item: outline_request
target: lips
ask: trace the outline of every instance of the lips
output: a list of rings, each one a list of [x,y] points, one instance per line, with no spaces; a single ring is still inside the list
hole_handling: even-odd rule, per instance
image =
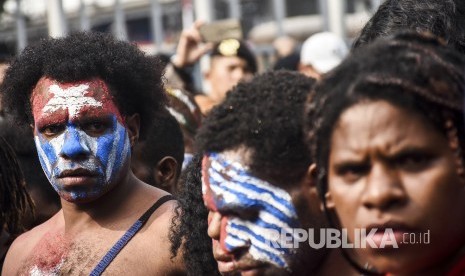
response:
[[[62,185],[66,186],[85,185],[89,185],[95,182],[95,180],[98,176],[99,175],[95,172],[83,168],[79,168],[77,169],[69,170],[65,170],[59,174],[58,179],[57,179],[61,184]]]
[[[247,257],[243,259],[235,260],[233,255],[227,254],[215,254],[215,258],[218,264],[218,270],[223,274],[228,274],[226,275],[244,272],[253,272],[254,270],[258,270],[263,268],[268,265],[267,263],[259,262],[255,260],[251,259]]]
[[[379,247],[383,242],[386,242],[386,239],[394,239],[398,245],[402,243],[403,235],[406,233],[412,233],[417,231],[408,225],[404,223],[400,222],[389,221],[384,223],[370,224],[366,229],[367,236],[374,230],[376,230],[375,234],[372,237],[373,242]]]
[[[61,173],[59,174],[58,178],[70,178],[89,177],[93,177],[97,176],[97,173],[91,171],[83,168],[77,168],[79,169],[69,170],[65,170]]]

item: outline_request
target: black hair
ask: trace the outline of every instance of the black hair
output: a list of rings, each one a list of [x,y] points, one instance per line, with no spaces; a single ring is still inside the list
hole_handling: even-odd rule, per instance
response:
[[[298,53],[293,53],[289,55],[284,57],[279,58],[275,63],[273,67],[273,70],[284,70],[297,71],[299,67],[300,58],[300,54]]]
[[[327,189],[328,162],[330,151],[330,144],[333,129],[340,116],[347,108],[365,100],[384,100],[422,115],[448,139],[451,147],[456,154],[457,168],[459,175],[464,175],[463,167],[465,139],[463,112],[463,100],[465,88],[465,60],[462,55],[450,48],[445,46],[442,42],[431,35],[412,32],[404,32],[395,35],[389,39],[381,39],[363,48],[358,49],[334,70],[325,76],[317,85],[307,100],[306,113],[306,137],[318,169],[318,183],[319,193],[324,203]]]
[[[30,98],[31,92],[41,77],[45,76],[61,82],[71,82],[96,78],[101,78],[109,87],[117,105],[123,115],[139,114],[141,121],[141,137],[144,133],[155,113],[162,109],[166,101],[162,81],[162,67],[158,59],[148,57],[134,45],[123,41],[119,41],[107,34],[86,32],[69,35],[63,38],[55,38],[42,39],[37,43],[26,47],[23,51],[12,63],[7,72],[0,91],[3,95],[4,106],[13,112],[16,117],[23,123],[31,123],[32,119]]]
[[[218,271],[217,264],[213,256],[212,241],[207,233],[208,229],[208,211],[204,204],[202,196],[201,167],[202,155],[196,154],[184,170],[179,181],[180,190],[177,196],[178,200],[178,206],[175,210],[175,216],[170,230],[171,252],[173,258],[181,250],[188,275],[220,275]]]
[[[243,146],[252,150],[250,169],[257,177],[263,176],[275,180],[277,184],[284,186],[293,184],[302,179],[311,163],[311,157],[303,141],[303,121],[302,114],[306,97],[314,84],[314,80],[296,72],[282,71],[269,72],[257,76],[250,82],[240,83],[228,93],[224,102],[214,108],[204,120],[196,138],[197,148],[202,152],[220,152]]]
[[[6,231],[13,236],[21,233],[25,230],[24,223],[24,218],[29,215],[33,215],[33,202],[26,189],[24,178],[15,154],[13,150],[3,137],[0,136],[0,215],[0,224],[2,227],[6,226]]]
[[[154,168],[157,163],[166,156],[171,156],[178,162],[177,171],[177,175],[180,174],[182,165],[184,158],[184,148],[183,135],[176,119],[167,111],[154,118],[145,138],[140,140],[141,143],[136,144],[133,150],[142,152],[139,161],[145,164],[150,168]]]
[[[352,48],[357,48],[373,41],[379,37],[385,37],[403,30],[410,30],[418,32],[423,32],[428,31],[445,40],[450,45],[462,53],[465,53],[465,2],[461,0],[444,0],[440,1],[434,0],[424,0],[420,1],[412,0],[386,0],[379,8],[362,30],[361,33],[354,43]]]

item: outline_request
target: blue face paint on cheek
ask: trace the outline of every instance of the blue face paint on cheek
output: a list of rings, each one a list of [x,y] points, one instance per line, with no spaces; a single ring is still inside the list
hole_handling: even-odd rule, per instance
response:
[[[102,165],[102,167],[105,177],[105,182],[109,183],[113,181],[117,178],[120,171],[122,167],[127,161],[130,156],[130,148],[129,141],[126,129],[116,120],[116,117],[113,117],[112,124],[112,131],[98,138],[97,141],[98,148],[97,149],[96,156],[99,160]]]
[[[41,134],[36,131],[36,135],[34,139],[36,147],[38,152],[39,160],[41,164],[42,168],[50,182],[53,184],[53,178],[52,180],[53,173],[53,169],[58,159],[57,153],[50,142]],[[56,191],[58,189],[54,186]]]

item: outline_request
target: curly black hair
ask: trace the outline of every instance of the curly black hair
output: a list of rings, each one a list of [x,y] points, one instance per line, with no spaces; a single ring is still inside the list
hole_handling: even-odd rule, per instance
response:
[[[404,32],[395,35],[389,39],[381,39],[365,47],[358,49],[339,66],[327,75],[317,84],[307,100],[305,124],[306,139],[318,169],[318,183],[319,193],[324,203],[328,185],[327,180],[331,136],[334,127],[344,110],[364,100],[385,100],[395,105],[412,110],[423,116],[447,138],[456,155],[457,169],[459,174],[463,176],[464,172],[464,156],[462,151],[465,145],[465,137],[463,111],[463,100],[465,88],[465,60],[463,55],[446,46],[439,40],[430,34],[419,34],[415,32]]]
[[[170,233],[171,249],[172,256],[176,256],[181,249],[186,266],[188,275],[220,275],[218,271],[217,264],[213,256],[212,241],[207,233],[208,227],[208,211],[204,204],[202,196],[201,169],[201,165],[202,155],[196,154],[181,175],[180,180],[180,190],[177,196],[178,200],[178,206],[175,210],[175,215]]]
[[[354,49],[371,42],[380,37],[385,37],[403,30],[411,30],[419,32],[423,32],[428,31],[445,40],[450,45],[462,53],[465,53],[465,2],[461,0],[444,0],[440,1],[434,0],[424,0],[420,1],[412,0],[387,0],[380,6],[378,10],[364,27],[353,45]]]
[[[238,147],[242,145],[252,150],[250,169],[252,173],[259,177],[264,176],[275,181],[277,185],[286,186],[302,179],[311,163],[311,157],[303,141],[303,120],[302,115],[305,100],[315,81],[299,73],[282,70],[262,74],[254,78],[250,83],[240,83],[228,93],[224,102],[212,109],[200,128],[196,138],[197,148],[201,152],[220,152]]]
[[[71,82],[90,79],[97,77],[102,79],[109,87],[117,105],[123,115],[140,114],[141,122],[141,136],[145,135],[145,130],[156,112],[164,107],[166,100],[162,79],[162,66],[158,59],[149,58],[134,45],[127,42],[117,40],[108,34],[88,32],[81,32],[62,38],[55,38],[42,39],[37,43],[26,47],[23,51],[12,63],[7,72],[3,83],[0,89],[3,96],[4,106],[18,118],[22,123],[31,123],[33,119],[31,111],[30,94],[41,77],[48,77],[61,82]]]

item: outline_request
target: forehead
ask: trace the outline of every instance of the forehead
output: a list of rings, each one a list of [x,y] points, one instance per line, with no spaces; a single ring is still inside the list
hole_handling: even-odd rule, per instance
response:
[[[386,101],[371,101],[367,102],[362,102],[350,107],[342,113],[338,121],[335,125],[332,137],[332,145],[333,151],[344,145],[345,148],[349,148],[353,150],[362,150],[371,147],[378,147],[387,150],[394,150],[405,145],[423,147],[435,144],[439,146],[447,142],[444,135],[437,130],[432,123],[424,116],[418,112],[394,105]]]
[[[109,88],[103,80],[99,79],[95,79],[65,83],[61,83],[51,78],[43,77],[38,82],[32,92],[31,99],[34,118],[43,114],[50,114],[59,111],[68,111],[70,117],[74,117],[82,110],[96,109],[117,114],[119,113],[112,99]]]

